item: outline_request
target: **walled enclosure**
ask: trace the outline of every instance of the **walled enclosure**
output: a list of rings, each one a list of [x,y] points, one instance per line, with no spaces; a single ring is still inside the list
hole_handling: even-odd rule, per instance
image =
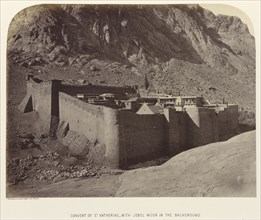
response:
[[[66,85],[57,80],[46,82],[38,82],[30,78],[27,82],[27,95],[19,106],[19,110],[25,112],[34,110],[39,112],[40,123],[44,127],[46,131],[57,130],[59,126],[53,122],[58,120],[59,124],[68,123],[69,129],[77,132],[87,137],[91,142],[103,144],[105,146],[104,155],[100,155],[99,163],[108,165],[114,167],[126,168],[132,164],[166,155],[172,156],[184,150],[197,146],[221,140],[227,136],[235,134],[237,130],[237,106],[229,106],[222,108],[217,108],[195,107],[187,107],[185,111],[177,111],[173,108],[164,108],[164,114],[140,115],[125,109],[115,109],[99,105],[93,105],[85,102],[73,97],[80,93],[86,93],[95,95],[110,92],[119,94],[128,93],[133,94],[137,92],[131,87],[122,87],[84,86]]]

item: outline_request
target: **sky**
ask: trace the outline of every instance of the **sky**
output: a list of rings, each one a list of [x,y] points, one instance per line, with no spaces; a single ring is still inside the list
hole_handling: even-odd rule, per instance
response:
[[[242,21],[244,23],[248,26],[249,31],[254,37],[254,32],[253,25],[250,19],[249,18],[242,10],[235,7],[229,5],[219,4],[200,4],[202,7],[207,9],[211,11],[216,15],[221,14],[226,15],[235,16],[239,17]]]

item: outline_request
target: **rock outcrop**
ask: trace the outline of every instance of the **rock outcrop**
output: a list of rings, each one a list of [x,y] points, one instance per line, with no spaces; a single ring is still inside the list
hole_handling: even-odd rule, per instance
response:
[[[186,151],[174,157],[164,164],[160,166],[134,170],[126,172],[119,177],[120,187],[115,196],[133,197],[144,197],[148,196],[155,197],[161,196],[170,197],[233,197],[256,196],[256,169],[255,132],[251,131],[234,137],[227,141],[210,144]]]

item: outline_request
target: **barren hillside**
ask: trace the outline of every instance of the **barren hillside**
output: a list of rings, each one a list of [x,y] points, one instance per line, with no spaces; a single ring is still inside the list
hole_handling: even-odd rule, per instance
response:
[[[110,5],[39,5],[25,9],[16,15],[10,25],[8,39],[9,58],[24,67],[27,72],[44,77],[75,78],[82,78],[96,84],[100,83],[121,85],[134,84],[143,85],[144,76],[148,75],[150,89],[161,92],[202,95],[213,101],[222,101],[223,97],[226,101],[239,103],[240,107],[248,108],[253,111],[255,107],[255,39],[249,32],[247,27],[239,18],[221,15],[216,16],[211,12],[197,5],[175,5],[155,6],[134,5],[130,6]]]

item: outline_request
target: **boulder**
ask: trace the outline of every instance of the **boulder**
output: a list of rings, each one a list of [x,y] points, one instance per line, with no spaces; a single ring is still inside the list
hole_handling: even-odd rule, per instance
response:
[[[20,134],[19,137],[21,138],[33,140],[35,138],[33,134],[29,133],[30,134]]]
[[[86,156],[88,154],[90,146],[92,145],[91,143],[84,135],[76,133],[77,132],[72,131],[68,131],[66,136],[62,139],[62,143],[69,148],[69,153],[70,155],[75,157],[82,158]]]
[[[91,55],[87,54],[82,54],[84,55],[80,55],[79,58],[82,59],[89,60],[93,57]]]
[[[27,68],[29,66],[30,65],[26,62],[24,62],[19,65]]]
[[[58,127],[56,134],[56,137],[59,139],[61,139],[66,136],[67,133],[69,129],[69,123],[64,121],[60,121]]]
[[[87,83],[85,82],[87,81],[83,79],[80,79],[76,81],[79,82],[81,84]]]
[[[63,54],[64,54],[68,51],[67,50],[64,46],[57,46],[48,54],[48,59],[49,57],[50,61],[53,61],[59,57]]]
[[[68,178],[65,178],[67,177],[61,176],[57,175],[59,176],[54,177],[53,182],[57,182],[62,181]]]
[[[70,57],[69,56],[68,61],[69,66],[70,66],[74,63],[76,59],[74,57]]]
[[[85,70],[83,69],[81,69],[79,73],[82,75],[86,74]]]
[[[90,67],[91,72],[92,71],[96,71],[97,70],[96,66],[92,65]]]
[[[78,160],[76,157],[71,156],[69,157],[64,159],[63,164],[67,165],[68,166],[72,166],[76,164],[77,164]]]
[[[65,61],[56,60],[55,63],[56,65],[61,67],[65,66],[66,62],[65,64]]]
[[[42,60],[41,57],[37,57],[36,56],[35,61],[40,62]]]

